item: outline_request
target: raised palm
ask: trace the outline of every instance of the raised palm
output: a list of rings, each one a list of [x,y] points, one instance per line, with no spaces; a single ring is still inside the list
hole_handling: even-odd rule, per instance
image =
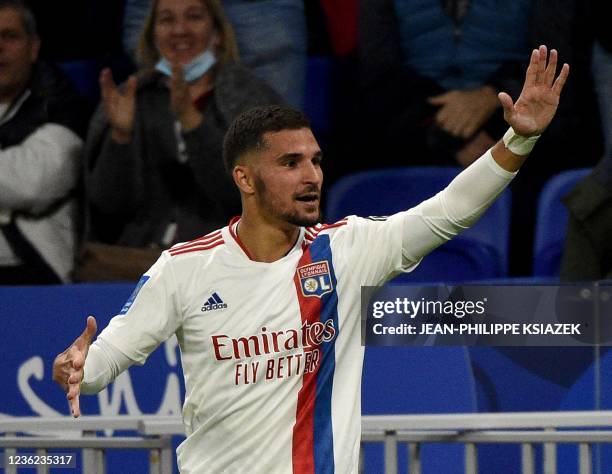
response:
[[[557,50],[551,50],[549,58],[546,46],[540,46],[539,49],[533,50],[522,90],[518,100],[514,103],[509,95],[503,92],[498,95],[503,107],[505,119],[518,135],[525,136],[539,135],[547,128],[555,114],[558,106],[561,92],[569,74],[569,64],[564,64],[559,74],[555,79],[557,64]]]

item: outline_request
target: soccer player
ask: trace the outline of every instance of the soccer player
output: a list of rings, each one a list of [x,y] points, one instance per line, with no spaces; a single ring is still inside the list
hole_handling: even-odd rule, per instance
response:
[[[381,220],[351,216],[330,225],[318,224],[322,177],[320,149],[302,113],[278,106],[253,109],[238,117],[227,132],[224,148],[226,162],[241,193],[243,212],[226,227],[194,241],[174,246],[145,274],[120,314],[113,318],[94,343],[96,320],[89,316],[85,331],[54,361],[54,378],[67,392],[74,417],[80,416],[79,393],[97,393],[132,364],[142,364],[158,345],[175,333],[178,339],[187,389],[183,415],[187,438],[176,451],[182,473],[357,473],[360,438],[360,386],[363,352],[360,342],[360,286],[380,285],[402,271],[412,271],[427,253],[473,223],[511,180],[554,115],[570,67],[565,64],[556,80],[557,53],[542,47],[532,53],[522,93],[515,104],[505,92],[499,95],[510,130],[499,143],[453,180],[446,189],[412,209]]]

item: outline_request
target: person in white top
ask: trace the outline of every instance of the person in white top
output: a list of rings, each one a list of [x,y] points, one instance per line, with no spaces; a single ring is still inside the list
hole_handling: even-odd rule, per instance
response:
[[[241,193],[243,213],[225,227],[194,241],[177,245],[165,252],[143,278],[124,307],[92,344],[96,329],[95,318],[88,317],[86,330],[54,361],[54,378],[66,391],[74,417],[80,416],[79,394],[99,391],[132,364],[142,364],[158,345],[175,333],[179,342],[186,386],[183,416],[187,438],[177,449],[179,467],[183,473],[357,473],[360,438],[360,388],[363,348],[360,344],[360,286],[382,284],[401,271],[412,271],[426,254],[473,223],[513,178],[535,142],[553,118],[570,67],[565,64],[556,80],[557,52],[543,47],[533,51],[521,97],[514,104],[508,94],[499,94],[510,129],[502,141],[459,175],[446,189],[412,209],[381,220],[351,216],[329,225],[318,224],[322,181],[321,151],[302,113],[278,105],[247,110],[233,122],[225,138],[225,161]]]
[[[86,105],[70,81],[58,68],[38,59],[41,41],[38,37],[34,15],[22,0],[0,0],[0,285],[56,284],[70,281],[74,263],[77,244],[76,194],[80,167],[80,157],[88,116]]]

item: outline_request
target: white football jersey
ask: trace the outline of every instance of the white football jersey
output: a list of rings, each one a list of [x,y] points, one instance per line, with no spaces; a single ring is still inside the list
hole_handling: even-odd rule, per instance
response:
[[[186,388],[183,415],[187,438],[177,449],[179,467],[183,473],[296,473],[357,473],[360,441],[362,348],[360,336],[360,288],[364,285],[379,285],[402,271],[402,214],[381,221],[351,216],[334,224],[302,228],[297,242],[288,254],[271,264],[250,260],[235,233],[236,223],[196,240],[165,251],[155,265],[146,273],[134,295],[99,337],[140,364],[158,345],[175,333],[179,341]]]

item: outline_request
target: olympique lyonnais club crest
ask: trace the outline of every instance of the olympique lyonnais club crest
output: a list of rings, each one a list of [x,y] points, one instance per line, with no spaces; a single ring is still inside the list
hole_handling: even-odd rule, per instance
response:
[[[321,298],[324,295],[333,291],[333,288],[328,261],[319,261],[308,265],[300,267],[297,270],[300,281],[302,293],[306,297],[317,297]]]

